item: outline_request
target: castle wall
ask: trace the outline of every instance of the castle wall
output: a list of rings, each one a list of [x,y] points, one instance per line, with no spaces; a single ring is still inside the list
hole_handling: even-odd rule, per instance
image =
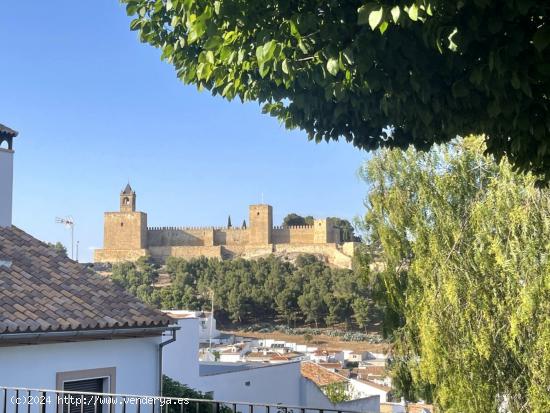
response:
[[[329,243],[326,244],[304,244],[300,245],[292,244],[280,244],[274,245],[274,252],[278,254],[309,254],[322,255],[329,264],[342,268],[352,269],[353,256],[348,255],[339,249],[337,244]]]
[[[144,257],[148,255],[148,251],[144,249],[120,250],[114,249],[96,249],[94,252],[94,262],[116,263],[120,262],[131,261],[131,262],[136,261],[141,257]]]
[[[224,229],[214,230],[214,245],[246,245],[249,241],[249,233],[248,229],[234,228],[228,228]]]
[[[156,260],[164,261],[170,256],[182,258],[187,260],[201,256],[212,258],[222,259],[222,246],[167,246],[157,246],[155,247],[150,247],[149,252],[152,258]]]
[[[189,228],[167,227],[160,228],[148,228],[148,246],[151,247],[178,246],[210,246],[214,245],[214,228]]]
[[[104,249],[122,250],[141,249],[146,248],[147,244],[147,214],[140,212],[106,212],[104,215]]]
[[[290,243],[303,244],[314,243],[314,233],[313,226],[293,226],[291,227],[277,227],[273,228],[272,233],[272,242],[275,244],[283,244]]]

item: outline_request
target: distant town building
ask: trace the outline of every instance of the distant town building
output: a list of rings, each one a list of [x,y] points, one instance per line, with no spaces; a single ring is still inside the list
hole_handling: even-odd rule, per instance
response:
[[[308,253],[323,257],[326,262],[337,267],[351,268],[356,242],[340,242],[340,229],[334,226],[331,219],[314,219],[313,225],[273,227],[273,207],[266,204],[253,205],[249,206],[249,219],[248,226],[236,227],[147,227],[147,213],[136,211],[136,193],[128,183],[120,194],[120,210],[116,212],[106,212],[104,216],[104,244],[102,249],[95,250],[94,258],[95,262],[111,263],[125,261],[134,261],[143,256],[150,256],[161,263],[171,256],[188,259],[201,256],[228,259],[237,257],[254,258],[275,254],[284,256]]]

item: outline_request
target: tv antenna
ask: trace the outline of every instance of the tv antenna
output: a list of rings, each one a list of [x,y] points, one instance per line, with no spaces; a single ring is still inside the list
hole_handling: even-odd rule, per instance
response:
[[[61,224],[63,224],[66,228],[71,230],[71,259],[74,259],[74,227],[75,223],[72,217],[68,216],[64,218],[56,217],[55,222]]]

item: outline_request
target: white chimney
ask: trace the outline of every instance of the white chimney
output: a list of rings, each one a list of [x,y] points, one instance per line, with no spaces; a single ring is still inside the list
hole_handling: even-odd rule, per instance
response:
[[[13,147],[13,138],[17,136],[17,132],[1,124],[0,125],[0,227],[8,227],[12,225],[12,202],[13,180],[13,158],[14,154]]]

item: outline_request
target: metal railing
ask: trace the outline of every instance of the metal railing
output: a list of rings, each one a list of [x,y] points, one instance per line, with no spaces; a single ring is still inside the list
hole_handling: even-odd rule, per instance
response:
[[[203,399],[151,396],[141,395],[52,390],[16,387],[6,387],[0,386],[0,413],[332,413],[369,413],[371,412],[336,408],[324,408],[270,404]]]

